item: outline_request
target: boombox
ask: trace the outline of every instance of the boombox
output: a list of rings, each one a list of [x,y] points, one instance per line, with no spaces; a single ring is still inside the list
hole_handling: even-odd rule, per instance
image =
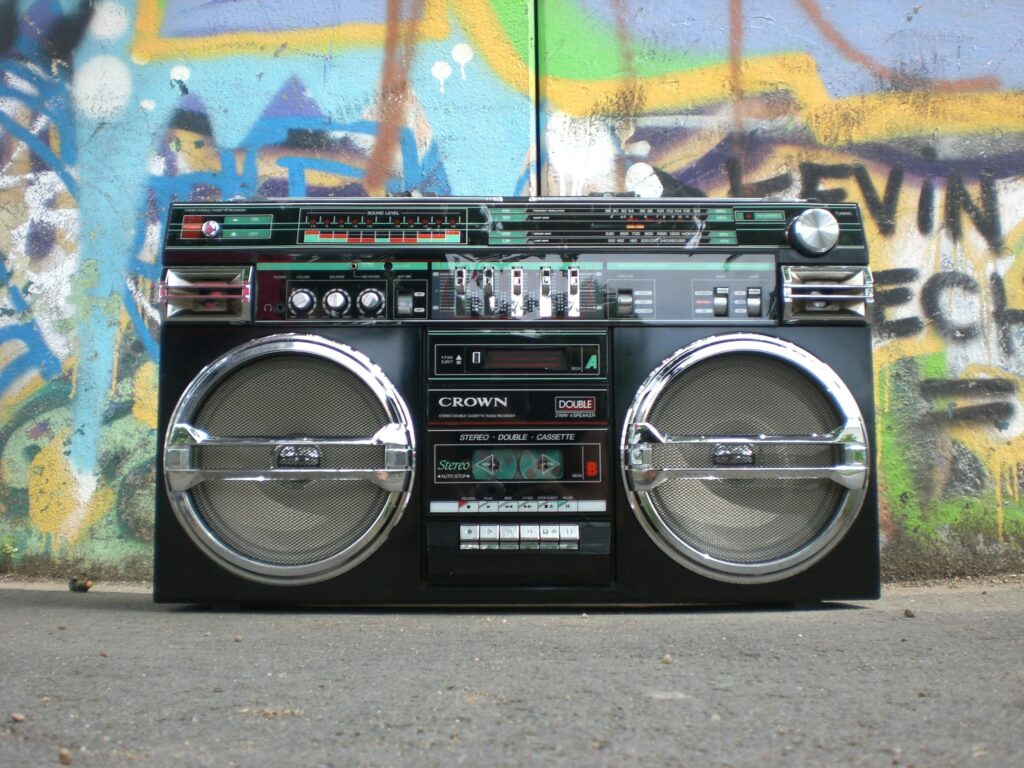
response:
[[[869,307],[874,294],[863,225],[857,205],[755,200],[587,198],[322,199],[173,204],[163,244],[158,476],[154,588],[156,601],[227,604],[614,606],[781,603],[876,598],[879,592],[878,518],[873,447],[874,418]]]

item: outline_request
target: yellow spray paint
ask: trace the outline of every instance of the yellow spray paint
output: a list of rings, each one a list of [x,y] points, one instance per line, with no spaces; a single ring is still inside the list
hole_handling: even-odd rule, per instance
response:
[[[72,431],[67,428],[43,447],[30,464],[28,478],[29,516],[35,528],[44,535],[50,535],[57,547],[72,543],[84,533],[94,523],[112,508],[115,496],[114,489],[101,487],[94,490],[85,487],[69,464],[63,452]]]

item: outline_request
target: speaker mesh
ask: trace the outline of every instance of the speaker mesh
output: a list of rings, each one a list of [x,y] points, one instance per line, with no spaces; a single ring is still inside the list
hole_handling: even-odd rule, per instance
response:
[[[699,552],[722,561],[743,564],[767,562],[788,556],[816,538],[831,520],[842,499],[843,489],[828,480],[777,480],[768,478],[716,480],[671,479],[651,491],[651,500],[669,530]],[[774,357],[750,353],[719,355],[696,364],[669,382],[652,407],[648,421],[663,434],[684,436],[777,435],[805,435],[830,433],[842,423],[838,411],[816,382],[801,370]],[[831,465],[835,459],[833,447],[768,445],[755,447],[755,467],[814,467]],[[655,467],[713,467],[713,445],[656,445],[651,457]]]
[[[285,480],[213,480],[198,484],[191,493],[199,516],[223,544],[246,558],[270,565],[295,566],[318,562],[346,549],[370,529],[387,504],[388,492],[367,481]],[[191,423],[211,435],[227,437],[310,438],[367,438],[389,422],[384,408],[362,380],[340,365],[309,355],[284,353],[256,359],[224,376],[199,407]],[[205,446],[196,450],[194,461],[200,469],[273,469],[276,465],[275,448],[267,446]],[[383,447],[321,446],[321,468],[362,468],[383,467]]]

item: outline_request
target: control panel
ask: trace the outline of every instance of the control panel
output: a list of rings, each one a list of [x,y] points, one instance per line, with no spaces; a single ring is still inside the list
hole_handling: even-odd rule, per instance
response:
[[[637,200],[558,198],[393,199],[172,204],[165,240],[166,279],[161,284],[168,322],[199,322],[218,316],[225,322],[336,324],[397,323],[500,325],[638,324],[757,325],[808,323],[864,323],[874,293],[857,205],[745,200]]]
[[[628,200],[565,198],[446,198],[440,201],[395,198],[391,199],[255,202],[172,205],[164,252],[235,248],[239,243],[271,249],[307,252],[358,248],[366,251],[512,248],[516,249],[581,250],[666,247],[690,251],[736,247],[742,250],[792,248],[808,256],[822,256],[834,248],[863,248],[865,243],[857,206],[837,203],[815,208],[798,202],[680,199]]]
[[[667,254],[657,259],[640,259],[619,254],[602,260],[582,255],[576,258],[485,260],[459,254],[442,261],[406,262],[320,262],[308,264],[263,260],[257,265],[256,316],[257,321],[284,321],[349,322],[370,320],[491,321],[551,322],[566,321],[643,322],[768,322],[769,301],[775,292],[775,261],[766,254]]]

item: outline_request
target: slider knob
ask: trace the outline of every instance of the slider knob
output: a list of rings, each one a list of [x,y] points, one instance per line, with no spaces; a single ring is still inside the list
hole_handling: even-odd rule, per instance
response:
[[[350,306],[350,298],[347,292],[340,288],[334,288],[326,292],[323,298],[323,304],[328,314],[334,317],[340,317],[346,314]]]
[[[384,299],[383,294],[377,289],[373,288],[369,288],[362,291],[357,298],[357,305],[359,310],[363,315],[371,317],[379,314],[383,307],[384,303]]]
[[[839,225],[837,220],[831,212],[821,208],[811,208],[794,217],[789,226],[787,232],[789,242],[798,251],[808,257],[816,257],[824,255],[837,244],[839,236]]]
[[[310,314],[316,303],[316,297],[310,289],[295,289],[289,296],[288,301],[288,306],[293,314],[299,316],[304,316]]]

